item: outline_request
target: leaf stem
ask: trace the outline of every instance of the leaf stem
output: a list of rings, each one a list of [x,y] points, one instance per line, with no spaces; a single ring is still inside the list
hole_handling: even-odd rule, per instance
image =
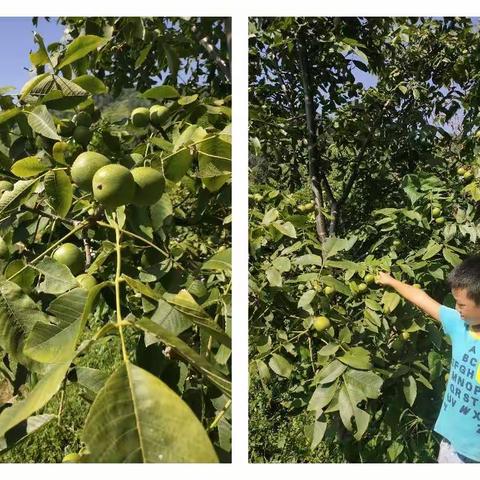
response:
[[[226,403],[222,410],[221,410],[213,421],[207,429],[207,432],[209,432],[215,428],[219,422],[223,417],[230,407],[233,400],[229,399]]]
[[[274,353],[282,347],[304,335],[305,334],[311,330],[309,329],[308,329],[301,332],[287,341],[280,344],[272,350],[269,351],[264,354],[259,356],[259,357],[254,358],[254,360],[261,360]]]
[[[160,252],[161,253],[167,257],[169,257],[169,254],[165,251],[160,248],[153,243],[143,237],[142,237],[127,230],[121,229],[119,229],[120,232],[126,235],[141,241]],[[97,224],[101,226],[107,227],[112,229],[116,229],[113,226],[105,222],[101,221],[97,221]]]
[[[121,275],[121,231],[116,222],[115,226],[116,242],[116,252],[117,260],[116,265],[115,286],[116,308],[117,327],[120,335],[123,359],[126,364],[129,362],[125,344],[125,341],[123,333],[123,326],[124,324],[122,320],[121,309],[120,291]]]

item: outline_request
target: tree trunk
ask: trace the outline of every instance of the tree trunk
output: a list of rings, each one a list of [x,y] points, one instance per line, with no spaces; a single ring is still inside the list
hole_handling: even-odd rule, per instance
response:
[[[322,190],[319,174],[321,166],[319,160],[319,155],[317,143],[317,133],[315,116],[316,112],[313,95],[311,76],[305,44],[305,38],[303,32],[299,32],[298,53],[301,73],[304,93],[304,102],[307,125],[308,138],[309,172],[310,180],[317,212],[316,221],[316,225],[317,235],[320,241],[324,241],[328,236],[325,215],[321,212],[324,205]]]

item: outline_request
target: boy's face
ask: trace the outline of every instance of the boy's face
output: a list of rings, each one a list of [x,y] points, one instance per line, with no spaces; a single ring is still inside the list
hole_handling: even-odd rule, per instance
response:
[[[474,301],[467,296],[467,291],[464,289],[453,289],[451,294],[455,297],[456,303],[455,308],[460,314],[464,322],[471,326],[480,326],[480,306],[476,305]]]

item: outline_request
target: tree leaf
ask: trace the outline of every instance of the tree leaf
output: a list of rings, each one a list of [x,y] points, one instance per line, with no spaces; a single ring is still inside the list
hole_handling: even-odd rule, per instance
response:
[[[209,334],[228,347],[231,348],[231,338],[215,323],[204,309],[198,304],[187,290],[183,289],[176,295],[170,294],[165,294],[164,297],[167,302],[171,304],[190,319],[198,326],[205,329]]]
[[[265,273],[270,286],[275,287],[281,287],[282,285],[282,277],[280,273],[276,268],[270,267]]]
[[[331,361],[331,363],[324,367],[322,369],[315,377],[315,382],[321,385],[324,384],[330,383],[337,379],[347,369],[346,365],[343,364],[337,360]]]
[[[192,327],[192,322],[181,312],[161,298],[158,302],[158,306],[152,317],[152,321],[154,322],[172,334],[177,336]],[[146,337],[146,344],[148,346]]]
[[[218,462],[217,457],[204,428],[186,403],[158,378],[146,371],[128,362],[113,373],[100,391],[89,412],[82,437],[90,452],[89,461],[95,463],[207,463]]]
[[[19,107],[15,107],[0,112],[0,124],[4,123],[20,114],[22,111]]]
[[[284,235],[285,235],[291,238],[296,238],[296,232],[295,228],[291,222],[287,222],[283,223],[277,221],[272,223],[273,227]]]
[[[168,99],[178,98],[180,96],[177,90],[173,87],[169,85],[163,85],[155,87],[149,89],[142,94],[142,97],[155,100]]]
[[[167,156],[162,159],[156,159],[152,160],[151,167],[161,170],[162,161],[165,178],[173,182],[177,182],[181,180],[189,170],[191,168],[193,161],[193,155],[189,148],[183,148],[172,154]]]
[[[12,429],[7,432],[6,436],[2,438],[0,436],[0,453],[4,453],[11,448],[17,445],[38,431],[56,417],[56,415],[50,414],[42,414],[44,415],[31,416]]]
[[[52,301],[48,308],[49,313],[55,314],[56,319],[58,323],[54,324],[50,323],[37,322],[30,333],[25,344],[25,354],[34,360],[44,363],[61,363],[66,361],[72,356],[81,333],[82,325],[82,316],[87,300],[88,292],[81,288],[76,288]]]
[[[69,44],[67,48],[62,62],[57,66],[57,71],[68,65],[82,58],[87,55],[91,52],[104,45],[108,40],[94,35],[83,35],[78,37]]]
[[[218,388],[231,399],[231,382],[222,374],[203,356],[202,356],[179,338],[168,331],[158,324],[146,318],[142,318],[141,320],[135,323],[135,325],[156,336],[161,342],[170,347],[185,361],[191,365],[196,370],[203,375],[214,385]]]
[[[179,105],[185,106],[190,104],[196,101],[197,100],[199,95],[197,94],[193,94],[195,95],[187,96],[183,96],[181,97],[177,100]]]
[[[14,163],[11,168],[11,172],[15,175],[19,177],[27,177],[38,176],[39,174],[49,170],[50,167],[44,163],[38,158],[34,156],[30,156],[19,160]]]
[[[59,263],[51,258],[46,257],[33,267],[38,271],[45,276],[44,281],[39,286],[39,291],[41,291],[52,294],[60,294],[65,292],[70,289],[75,288],[78,284],[75,278],[68,267]]]
[[[292,372],[293,368],[292,366],[285,358],[278,354],[274,353],[271,357],[268,366],[278,375],[287,378],[289,378]]]
[[[48,197],[49,202],[56,214],[61,217],[66,217],[71,207],[73,198],[73,188],[69,176],[62,170],[57,170],[53,171],[49,171],[45,177],[45,191]]]
[[[210,259],[203,263],[201,270],[210,270],[219,271],[224,273],[228,276],[231,276],[231,272],[232,266],[231,262],[232,250],[231,248],[227,248],[213,255]]]
[[[333,398],[338,388],[337,381],[328,387],[321,385],[318,386],[311,397],[308,405],[307,410],[316,412],[316,419],[320,416],[323,410],[330,402]]]
[[[0,284],[0,347],[15,359],[23,363],[27,363],[23,353],[23,347],[27,336],[32,330],[34,326],[37,322],[45,323],[49,322],[47,316],[42,312],[31,298],[24,293],[19,286],[12,282],[3,280]]]
[[[5,409],[0,414],[0,438],[4,436],[6,432],[16,425],[25,420],[34,413],[42,408],[58,391],[64,379],[70,365],[70,361],[60,364],[55,364],[50,367],[47,372],[38,382],[32,390],[28,394],[25,399],[20,401]]]
[[[78,85],[83,89],[88,92],[95,95],[107,93],[108,90],[104,83],[98,78],[92,75],[85,74],[75,78],[71,81]]]
[[[39,105],[32,110],[28,115],[28,122],[31,128],[37,133],[45,137],[56,140],[61,140],[61,137],[57,133],[53,119],[45,105]]]
[[[346,352],[345,352],[343,356],[339,356],[338,360],[345,364],[357,369],[364,370],[368,370],[372,368],[370,357],[370,352],[362,347],[353,347]]]
[[[414,379],[411,375],[406,378],[404,378],[403,383],[403,390],[407,403],[412,407],[414,403],[417,395],[417,387],[415,379]]]

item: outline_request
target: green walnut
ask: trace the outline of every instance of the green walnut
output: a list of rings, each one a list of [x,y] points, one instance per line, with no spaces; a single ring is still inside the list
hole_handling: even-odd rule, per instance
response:
[[[111,164],[110,160],[105,156],[99,153],[91,151],[80,153],[73,163],[71,169],[71,177],[74,183],[80,188],[85,191],[92,191],[92,181],[95,174],[99,169],[107,165]]]
[[[165,180],[162,174],[156,169],[149,167],[137,167],[130,171],[134,179],[136,186],[135,195],[132,203],[139,206],[145,206],[152,205],[158,201],[163,194],[165,186]]]
[[[81,250],[75,245],[71,243],[65,243],[58,247],[55,251],[53,255],[53,259],[62,264],[67,266],[71,271],[73,275],[77,275],[84,270],[85,264],[85,259],[83,254]]]
[[[82,126],[80,125],[76,127],[73,133],[73,137],[77,143],[85,147],[85,146],[89,144],[93,136],[93,134],[88,127]]]
[[[138,107],[140,108],[136,108],[132,111],[130,119],[134,127],[138,128],[142,128],[147,126],[149,124],[150,118],[150,113],[148,108],[142,107]]]
[[[149,117],[151,124],[157,127],[161,127],[165,122],[169,115],[169,109],[162,105],[153,105],[149,111]]]
[[[114,209],[120,206],[131,203],[135,195],[136,185],[132,173],[124,166],[117,164],[110,164],[99,169],[95,174],[92,181],[92,186],[94,198],[101,204],[110,209]]]

